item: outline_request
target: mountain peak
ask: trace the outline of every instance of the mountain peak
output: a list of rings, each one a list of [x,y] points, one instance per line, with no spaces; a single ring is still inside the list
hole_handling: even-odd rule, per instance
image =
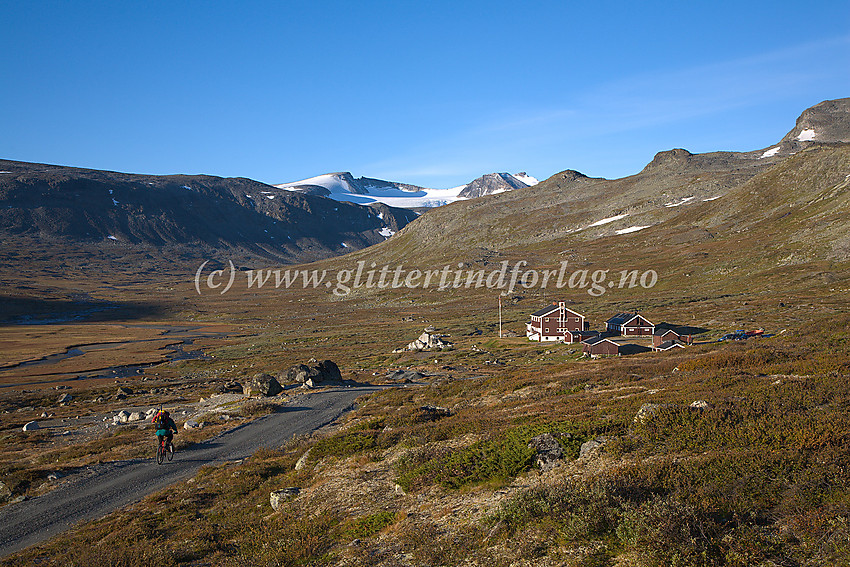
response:
[[[799,116],[793,129],[783,138],[781,142],[820,142],[824,143],[837,142],[850,142],[850,98],[824,101],[807,109]]]
[[[473,198],[518,189],[525,188],[531,185],[509,173],[488,173],[474,180],[470,183],[457,195],[462,198]],[[524,176],[528,179],[528,175]]]

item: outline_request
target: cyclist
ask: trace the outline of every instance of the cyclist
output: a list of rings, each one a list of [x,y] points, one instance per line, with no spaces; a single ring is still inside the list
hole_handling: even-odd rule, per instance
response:
[[[161,445],[164,436],[166,439],[166,447],[172,443],[173,437],[173,433],[177,433],[178,431],[176,424],[170,416],[168,411],[163,410],[154,418],[154,422],[156,429],[155,433]]]

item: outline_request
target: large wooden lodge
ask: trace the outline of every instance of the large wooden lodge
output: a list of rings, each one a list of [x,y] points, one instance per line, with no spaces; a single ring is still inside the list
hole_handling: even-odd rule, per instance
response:
[[[590,336],[598,333],[588,331],[588,325],[584,316],[566,307],[565,302],[561,301],[543,308],[531,314],[531,321],[526,325],[527,329],[526,335],[531,340],[544,342],[548,341],[573,342],[579,342]]]

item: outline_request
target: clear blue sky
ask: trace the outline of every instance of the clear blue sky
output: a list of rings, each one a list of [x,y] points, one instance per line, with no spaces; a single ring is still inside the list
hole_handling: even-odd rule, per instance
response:
[[[637,173],[658,151],[680,146],[694,152],[761,149],[781,139],[804,109],[823,100],[850,96],[850,1],[581,2],[453,1],[156,2],[0,1],[0,54],[0,158],[142,173],[196,173],[248,177],[273,184],[329,172],[341,171],[434,187],[457,186],[487,172],[523,170],[542,179],[566,168],[611,178]]]

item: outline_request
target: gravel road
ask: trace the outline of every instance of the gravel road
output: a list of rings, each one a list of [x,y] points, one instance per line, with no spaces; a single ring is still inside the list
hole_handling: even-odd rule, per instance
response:
[[[67,477],[54,490],[31,500],[9,505],[0,510],[0,558],[53,537],[80,522],[98,518],[195,474],[201,466],[246,458],[262,447],[278,448],[293,436],[311,432],[331,422],[351,407],[357,397],[377,391],[381,387],[361,386],[308,393],[285,405],[282,410],[231,430],[175,454],[174,460],[158,466],[153,458],[105,463],[87,468],[84,472]],[[155,450],[155,442],[151,439],[151,450]]]

